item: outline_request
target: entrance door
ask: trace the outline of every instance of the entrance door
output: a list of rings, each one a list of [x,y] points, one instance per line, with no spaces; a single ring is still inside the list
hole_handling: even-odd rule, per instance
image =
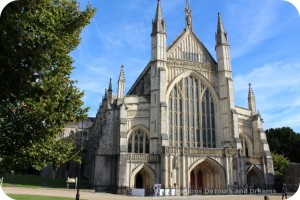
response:
[[[143,188],[143,177],[141,173],[139,172],[140,173],[136,174],[135,182],[136,184],[135,183],[135,188]]]
[[[148,188],[152,187],[155,183],[155,175],[151,169],[146,166],[144,166],[144,167],[140,169],[135,173],[132,174],[134,174],[131,179],[131,185],[135,187],[136,188]]]
[[[247,183],[250,188],[255,188],[264,186],[263,185],[263,178],[259,171],[257,170],[252,169],[252,170],[248,172],[247,177]]]
[[[202,173],[200,170],[197,172],[192,171],[190,174],[191,186],[192,189],[198,189],[203,187],[203,182]]]
[[[222,167],[215,161],[211,159],[206,159],[194,167],[190,174],[190,184],[191,188],[196,189],[214,188],[219,189],[223,185],[225,185],[225,175]]]
[[[202,172],[200,171],[198,171],[197,178],[197,186],[198,188],[202,188],[203,187],[203,183]]]

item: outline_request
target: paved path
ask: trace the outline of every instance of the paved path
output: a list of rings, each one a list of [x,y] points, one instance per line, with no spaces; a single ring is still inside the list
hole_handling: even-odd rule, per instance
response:
[[[201,196],[203,195],[195,196],[197,195],[191,196],[183,196],[161,197],[140,197],[124,196],[105,193],[96,193],[91,190],[81,190],[80,193],[80,199],[89,200],[144,200],[148,199],[159,200],[202,200],[202,199],[206,200],[210,199],[215,200],[264,200],[264,195],[221,195]],[[2,187],[3,191],[7,194],[27,194],[38,195],[51,196],[70,197],[75,199],[76,194],[76,190],[72,189],[63,189],[41,188],[32,188],[10,187]],[[271,200],[281,200],[281,195],[268,195]]]

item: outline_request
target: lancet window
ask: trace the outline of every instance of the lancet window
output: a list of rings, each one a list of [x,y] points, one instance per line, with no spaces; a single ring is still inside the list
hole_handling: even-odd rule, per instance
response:
[[[140,130],[135,130],[130,136],[128,142],[128,152],[135,153],[149,153],[149,140],[146,133]]]
[[[246,155],[248,158],[249,154],[248,147],[247,143],[245,139],[245,136],[244,138],[241,134],[239,137],[241,140],[242,148],[245,153],[245,157]]]
[[[215,127],[215,112],[214,103],[210,93],[206,86],[202,84],[199,80],[192,76],[189,76],[176,83],[169,96],[168,103],[169,131],[169,136],[170,146],[202,147],[211,148],[216,148]]]

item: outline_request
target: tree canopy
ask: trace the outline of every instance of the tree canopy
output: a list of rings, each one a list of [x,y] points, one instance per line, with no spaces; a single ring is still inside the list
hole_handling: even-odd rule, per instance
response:
[[[290,162],[287,158],[282,155],[276,153],[272,153],[273,163],[274,167],[274,171],[279,175],[280,175],[284,174],[285,170]]]
[[[73,69],[73,59],[68,54],[78,46],[82,29],[89,23],[95,12],[89,5],[82,12],[76,0],[19,0],[9,4],[3,11],[0,20],[0,159],[0,173],[32,165],[39,169],[47,163],[58,165],[75,158],[71,154],[73,145],[62,141],[58,142],[57,137],[67,123],[77,121],[86,117],[88,108],[83,108],[83,93],[75,86],[75,82],[70,76]]]
[[[287,158],[292,162],[300,162],[300,135],[294,132],[291,128],[287,127],[283,127],[281,128],[277,128],[273,129],[273,128],[266,130],[266,134],[267,138],[270,148],[271,152],[273,152],[282,155]]]

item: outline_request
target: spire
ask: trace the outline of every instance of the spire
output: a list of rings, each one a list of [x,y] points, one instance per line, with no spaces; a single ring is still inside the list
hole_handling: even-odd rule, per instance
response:
[[[125,78],[124,71],[124,67],[122,64],[121,68],[118,82],[118,99],[122,98],[124,97],[125,85]]]
[[[249,110],[253,113],[251,114],[255,114],[256,112],[256,107],[255,98],[253,90],[251,86],[251,83],[249,83],[248,99],[248,104]]]
[[[108,91],[112,91],[112,88],[111,77],[109,83]]]
[[[166,31],[165,22],[162,16],[161,1],[159,0],[157,2],[157,6],[155,18],[152,22],[151,44],[151,61],[158,60],[166,60]]]
[[[158,32],[163,33],[165,33],[165,24],[162,14],[161,4],[160,0],[158,0],[157,5],[156,13],[155,18],[152,23],[153,27],[152,28],[152,34],[154,34]]]
[[[107,92],[107,96],[108,104],[112,104],[112,86],[111,79],[110,77],[109,86]]]
[[[186,15],[186,27],[190,29],[192,29],[192,13],[189,5],[189,1],[187,0],[186,1],[185,13]]]
[[[104,99],[108,98],[107,97],[107,89],[105,89]]]
[[[123,64],[121,67],[119,78],[119,81],[125,81],[124,68]]]
[[[254,93],[252,88],[252,84],[250,82],[249,84],[248,97],[249,98],[254,98]]]
[[[218,23],[217,27],[216,40],[216,46],[223,45],[228,45],[228,42],[227,33],[225,32],[222,20],[221,15],[222,14],[218,13]]]

